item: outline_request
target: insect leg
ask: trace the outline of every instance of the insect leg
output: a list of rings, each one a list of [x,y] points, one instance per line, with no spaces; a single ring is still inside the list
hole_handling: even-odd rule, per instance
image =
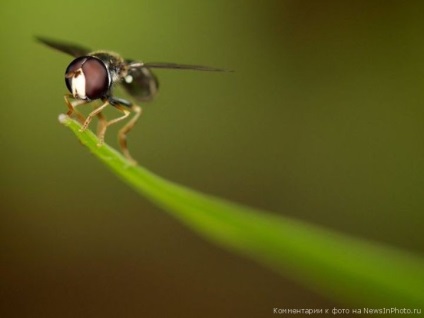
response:
[[[107,121],[105,115],[101,112],[100,111],[97,115],[98,120],[97,131],[97,135],[100,141],[99,142],[99,146],[101,146],[104,142],[104,136],[106,131],[107,125]]]
[[[84,123],[86,119],[85,118],[80,112],[75,109],[77,106],[88,103],[87,101],[83,100],[75,100],[71,94],[65,94],[64,97],[68,110],[67,114],[70,118],[73,113],[76,116],[78,121],[82,124]],[[74,99],[74,100],[73,104],[70,100],[70,98]]]
[[[80,131],[82,131],[86,130],[88,126],[92,120],[94,116],[96,116],[105,108],[109,105],[109,101],[106,100],[102,105],[98,107],[89,114],[86,119]],[[101,114],[100,116],[102,116]]]
[[[104,143],[104,139],[107,127],[108,127],[113,124],[122,120],[129,116],[130,112],[129,110],[120,105],[113,105],[114,107],[123,112],[125,114],[108,122],[100,123],[99,121],[99,125],[97,133],[99,140],[98,146],[100,146]],[[105,116],[101,115],[104,118],[101,120],[105,120]],[[98,113],[101,114],[103,113]]]
[[[121,147],[121,149],[124,155],[131,161],[135,163],[137,162],[131,157],[127,145],[127,135],[129,132],[134,126],[141,115],[142,113],[142,109],[140,106],[136,105],[131,105],[131,110],[136,113],[135,114],[128,122],[125,126],[120,129],[118,133],[118,140]]]
[[[127,145],[127,134],[133,127],[142,113],[142,109],[139,105],[135,105],[128,101],[123,99],[114,97],[110,97],[109,100],[110,104],[116,108],[124,113],[124,115],[108,122],[108,126],[124,119],[129,116],[131,110],[135,113],[135,114],[131,120],[129,120],[127,124],[119,130],[118,135],[118,141],[120,145],[122,152],[126,158],[134,164],[136,164],[136,162],[132,157],[129,152]]]

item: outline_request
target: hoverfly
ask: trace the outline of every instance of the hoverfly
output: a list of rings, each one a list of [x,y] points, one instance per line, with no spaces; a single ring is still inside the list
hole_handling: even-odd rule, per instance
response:
[[[142,113],[142,107],[127,100],[113,96],[113,88],[115,84],[121,84],[132,97],[139,102],[151,101],[158,90],[158,80],[151,70],[152,68],[174,69],[221,72],[227,70],[205,66],[170,63],[144,63],[139,61],[122,58],[119,54],[107,51],[92,51],[78,45],[47,39],[43,37],[35,37],[38,41],[52,48],[71,55],[75,58],[67,67],[65,73],[65,83],[69,92],[64,97],[68,109],[67,116],[74,115],[82,125],[81,131],[87,129],[93,118],[98,116],[98,124],[97,135],[99,139],[99,147],[103,144],[107,127],[123,120],[129,116],[132,111],[136,114],[118,131],[118,139],[123,155],[133,163],[137,163],[130,154],[127,145],[127,135],[134,126]],[[102,100],[100,106],[95,106],[94,110],[86,117],[75,108],[78,106],[90,103],[96,100]],[[102,112],[109,104],[123,113],[120,117],[107,121]]]

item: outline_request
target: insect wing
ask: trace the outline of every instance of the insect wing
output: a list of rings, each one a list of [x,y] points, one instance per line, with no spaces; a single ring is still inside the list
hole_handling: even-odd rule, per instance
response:
[[[150,101],[154,97],[158,90],[158,81],[156,77],[149,68],[140,64],[132,64],[129,61],[129,67],[128,72],[122,82],[122,86],[126,89],[129,94],[139,101]]]
[[[87,55],[91,50],[88,49],[74,44],[58,41],[52,40],[42,37],[36,37],[37,40],[42,43],[52,48],[62,52],[65,53],[69,54],[75,57],[78,57]]]
[[[144,65],[150,68],[174,69],[185,70],[205,71],[220,72],[232,72],[229,70],[199,65],[194,65],[182,64],[172,63],[152,62],[148,62],[150,63],[145,63]]]

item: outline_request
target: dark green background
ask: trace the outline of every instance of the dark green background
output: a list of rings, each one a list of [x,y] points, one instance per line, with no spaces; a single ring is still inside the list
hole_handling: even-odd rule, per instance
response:
[[[62,97],[65,91],[63,73],[71,58],[36,43],[32,36],[39,35],[74,42],[97,49],[111,49],[134,59],[199,64],[235,69],[236,73],[210,73],[157,70],[161,86],[158,98],[145,106],[143,118],[129,136],[130,150],[142,165],[164,177],[198,190],[420,254],[424,254],[424,124],[424,3],[420,1],[175,1],[42,1],[3,0],[0,5],[0,89],[2,101],[1,122],[0,317],[271,317],[273,308],[350,308],[353,304],[338,304],[296,284],[288,277],[283,278],[253,262],[212,245],[136,194],[94,159],[57,120],[58,114],[67,111]],[[116,129],[111,129],[106,136],[108,142],[116,146]]]

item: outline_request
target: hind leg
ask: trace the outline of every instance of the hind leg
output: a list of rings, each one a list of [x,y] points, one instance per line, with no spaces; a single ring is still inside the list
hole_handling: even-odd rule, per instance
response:
[[[134,163],[136,163],[136,162],[132,157],[128,149],[127,142],[127,135],[132,129],[135,125],[142,113],[142,109],[139,105],[133,105],[132,104],[131,109],[135,114],[127,123],[126,125],[119,130],[118,135],[118,139],[121,149],[123,153],[128,159]]]

